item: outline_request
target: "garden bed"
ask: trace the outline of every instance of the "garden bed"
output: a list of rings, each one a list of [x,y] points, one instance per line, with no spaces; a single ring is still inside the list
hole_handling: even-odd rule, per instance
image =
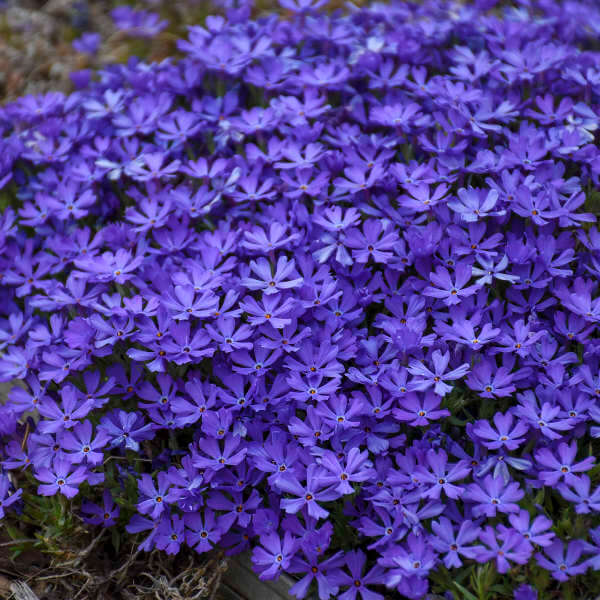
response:
[[[451,2],[328,3],[324,0],[280,0],[278,12],[260,2],[172,3],[150,0],[133,4],[68,2],[4,4],[0,61],[6,64],[0,118],[0,383],[15,382],[0,405],[0,575],[0,593],[47,597],[187,600],[219,593],[255,600],[272,597],[363,599],[590,600],[600,587],[600,332],[599,132],[600,116],[600,9],[594,1]]]

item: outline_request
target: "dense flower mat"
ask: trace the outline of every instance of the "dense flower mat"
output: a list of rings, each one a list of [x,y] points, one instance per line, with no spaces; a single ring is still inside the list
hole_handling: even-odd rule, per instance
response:
[[[64,494],[91,524],[142,532],[141,549],[205,552],[217,545],[235,552],[250,548],[256,570],[266,580],[287,571],[298,578],[291,592],[303,598],[313,583],[320,599],[382,599],[384,593],[420,599],[428,590],[466,598],[551,598],[600,568],[600,470],[596,464],[600,423],[599,318],[600,234],[596,227],[600,154],[596,144],[600,82],[600,12],[596,2],[521,1],[519,8],[493,8],[494,3],[394,2],[326,14],[323,0],[281,0],[282,14],[251,19],[243,2],[195,27],[177,45],[183,56],[148,65],[134,59],[79,78],[76,93],[24,97],[1,110],[0,381],[23,380],[0,409],[2,460],[0,515],[16,512],[28,494]],[[158,31],[165,26],[156,14],[123,8],[114,15],[121,28]]]

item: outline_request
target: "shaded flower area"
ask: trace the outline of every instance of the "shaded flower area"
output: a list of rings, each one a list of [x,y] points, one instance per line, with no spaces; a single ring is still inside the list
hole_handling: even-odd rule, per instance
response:
[[[148,63],[136,58],[74,75],[75,92],[24,96],[0,109],[0,382],[19,381],[0,408],[0,519],[14,524],[30,503],[47,497],[98,531],[135,534],[139,550],[174,555],[223,549],[231,555],[248,550],[260,579],[294,576],[293,595],[346,600],[591,598],[600,588],[600,469],[596,462],[600,432],[600,234],[595,224],[599,205],[600,8],[594,0],[494,2],[395,1],[336,9],[323,0],[280,0],[280,12],[263,12],[248,1],[217,2],[214,14],[191,26],[172,57]],[[169,22],[148,3],[144,10],[123,6],[112,12],[114,26],[142,40],[163,33]],[[91,31],[74,42],[78,53],[95,53],[103,40]]]

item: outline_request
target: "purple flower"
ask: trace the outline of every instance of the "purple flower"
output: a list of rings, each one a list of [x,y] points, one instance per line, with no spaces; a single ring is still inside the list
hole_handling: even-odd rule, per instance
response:
[[[511,373],[509,368],[504,366],[497,368],[494,361],[485,358],[473,367],[465,380],[470,389],[478,392],[480,396],[485,398],[506,397],[511,395],[517,389],[513,383],[516,379],[517,373]]]
[[[538,477],[545,485],[554,486],[562,479],[567,483],[577,478],[572,473],[577,473],[591,469],[595,463],[595,457],[591,456],[577,463],[574,462],[577,451],[577,442],[573,440],[572,444],[560,443],[556,449],[558,456],[548,448],[541,448],[535,452],[536,463],[550,470],[540,470]]]
[[[138,488],[141,498],[136,507],[140,513],[150,515],[151,519],[155,520],[167,509],[166,505],[174,503],[179,498],[179,492],[175,489],[170,489],[171,482],[166,473],[161,471],[157,475],[158,483],[158,487],[156,487],[151,476],[145,473],[141,475],[138,481]]]
[[[476,557],[483,547],[479,545],[471,545],[478,537],[481,530],[470,520],[463,521],[460,525],[457,533],[449,518],[444,517],[440,517],[440,521],[432,521],[432,529],[435,535],[431,539],[431,543],[437,551],[444,554],[443,560],[446,568],[459,567],[463,564],[460,555],[470,559],[476,558]]]
[[[114,525],[120,513],[120,509],[115,503],[109,490],[105,489],[103,493],[103,502],[102,506],[96,504],[88,501],[82,502],[82,512],[85,513],[83,518],[87,523],[95,525],[102,525],[102,527],[110,527]]]
[[[294,308],[294,302],[290,297],[282,301],[281,295],[267,295],[262,298],[262,305],[250,297],[246,297],[245,301],[240,302],[240,306],[248,315],[249,323],[254,326],[266,323],[270,323],[275,328],[280,329],[292,322],[290,318],[286,318]]]
[[[253,515],[260,504],[261,500],[256,490],[253,490],[246,499],[242,493],[232,493],[230,498],[219,492],[213,492],[207,501],[207,505],[211,508],[224,512],[222,519],[225,524],[227,529],[230,529],[232,524],[236,523],[240,526],[245,528],[249,526]]]
[[[176,285],[162,304],[169,309],[173,318],[179,320],[187,320],[194,317],[198,318],[207,317],[213,314],[217,308],[218,304],[218,299],[212,291],[208,290],[204,290],[198,297],[196,290],[190,285]]]
[[[174,514],[166,517],[166,513],[161,519],[156,531],[155,544],[158,549],[163,550],[169,555],[177,554],[181,548],[181,544],[185,541],[184,522],[181,516]]]
[[[588,569],[588,565],[584,562],[577,564],[584,549],[583,543],[579,540],[570,541],[566,546],[562,541],[557,540],[543,549],[543,553],[537,553],[535,557],[539,565],[550,572],[553,578],[559,581],[566,581],[571,576],[582,574]]]
[[[95,54],[97,51],[101,41],[101,36],[97,33],[90,32],[86,32],[72,42],[72,45],[75,50],[82,53]]]
[[[299,557],[297,552],[292,561],[288,571],[299,574],[305,573],[307,574],[294,584],[290,589],[290,593],[299,598],[304,598],[307,594],[312,581],[316,581],[320,600],[328,600],[331,596],[335,596],[339,590],[339,586],[332,582],[332,578],[338,576],[342,573],[339,568],[344,564],[343,552],[339,552],[329,558],[322,560],[317,552],[308,552],[304,550],[305,559]]]
[[[215,349],[209,346],[210,342],[210,338],[204,330],[199,328],[195,331],[192,330],[189,321],[186,320],[175,324],[171,327],[171,337],[164,341],[162,347],[168,359],[178,365],[185,364],[200,360],[206,356],[213,356]]]
[[[138,550],[143,551],[149,551],[154,547],[158,529],[166,515],[164,515],[158,520],[153,521],[135,513],[126,527],[126,532],[133,534],[145,531],[150,531],[149,535],[142,542],[138,547]]]
[[[357,448],[351,448],[346,457],[344,464],[339,461],[333,452],[327,451],[321,458],[320,464],[328,471],[328,474],[323,474],[319,479],[326,485],[337,485],[335,489],[341,495],[348,494],[352,494],[354,490],[350,483],[367,481],[372,475],[371,463],[368,459],[368,451],[362,452]]]
[[[211,509],[206,509],[202,513],[192,512],[186,512],[184,516],[185,529],[185,539],[187,544],[199,553],[208,552],[218,543],[221,538],[224,531],[221,518],[217,517]]]
[[[244,239],[240,244],[252,252],[262,253],[266,254],[280,248],[284,248],[301,237],[297,232],[286,235],[288,227],[274,220],[270,225],[268,231],[268,235],[261,227],[254,227],[252,230],[244,231]]]
[[[551,210],[549,196],[542,194],[534,195],[530,189],[525,185],[521,185],[517,190],[514,202],[511,205],[511,209],[517,214],[521,216],[530,218],[537,225],[544,225],[548,224],[550,219],[553,219],[559,216],[557,211]],[[523,161],[530,161],[527,158]]]
[[[201,469],[219,470],[228,465],[237,465],[243,460],[247,452],[247,448],[242,448],[237,450],[240,445],[240,438],[229,435],[224,437],[223,450],[217,440],[213,438],[204,438],[198,444],[198,450],[204,453],[193,453],[193,465]]]
[[[462,220],[469,222],[473,222],[489,216],[502,216],[506,212],[505,210],[493,211],[498,201],[498,193],[495,189],[487,190],[476,189],[471,187],[459,189],[457,194],[459,199],[450,201],[447,203],[450,208],[459,214]]]
[[[436,451],[432,449],[426,453],[426,460],[427,466],[418,465],[415,470],[415,473],[427,488],[424,494],[427,498],[439,499],[442,491],[450,498],[457,499],[463,494],[464,488],[454,484],[453,482],[463,479],[469,474],[471,470],[466,459],[454,464],[448,463],[446,452],[444,450]]]
[[[76,389],[72,386],[65,386],[62,390],[62,402],[60,408],[53,399],[47,398],[38,405],[38,410],[42,416],[46,417],[47,421],[42,422],[39,427],[39,430],[44,433],[55,433],[73,427],[80,419],[84,418],[92,410],[94,403],[93,399],[88,399],[83,402],[80,401],[80,397]]]
[[[551,520],[543,515],[538,515],[532,521],[529,514],[526,510],[522,510],[518,513],[509,514],[509,521],[513,528],[523,535],[523,537],[531,543],[540,546],[547,546],[551,543],[555,535],[550,529],[554,523]]]
[[[530,585],[526,584],[522,584],[515,590],[514,595],[514,600],[538,600],[538,595],[537,591],[533,589]]]
[[[600,486],[591,493],[591,483],[590,478],[586,475],[577,476],[573,475],[568,482],[558,484],[557,488],[563,498],[569,502],[575,504],[575,511],[579,514],[586,514],[600,511]]]
[[[440,396],[444,396],[452,390],[452,386],[448,385],[444,380],[452,381],[463,377],[469,370],[469,366],[466,362],[456,369],[447,372],[450,359],[450,352],[443,353],[436,349],[431,356],[434,370],[432,371],[420,361],[415,361],[411,362],[408,370],[411,374],[416,376],[410,383],[411,390],[416,390],[423,391],[433,386],[435,393]]]
[[[102,418],[98,427],[98,431],[104,431],[111,438],[110,446],[114,448],[123,446],[128,449],[137,452],[141,441],[152,439],[154,435],[151,424],[146,423],[141,415],[134,413],[128,413],[122,410],[114,410],[106,416]]]
[[[427,392],[419,397],[416,393],[407,394],[406,398],[402,399],[400,403],[401,408],[394,409],[393,414],[395,418],[401,421],[409,421],[412,426],[427,426],[431,420],[436,420],[442,417],[449,416],[450,412],[446,409],[440,409],[440,399],[433,392]]]
[[[251,327],[245,324],[241,324],[236,329],[236,319],[224,317],[219,317],[216,322],[214,327],[208,323],[205,327],[210,336],[214,341],[219,342],[219,349],[227,353],[243,349],[252,349],[253,343],[246,340],[251,337],[252,333]]]
[[[232,367],[233,371],[247,375],[264,376],[277,360],[282,352],[278,350],[270,351],[265,348],[256,348],[251,356],[249,352],[242,350],[235,351],[232,355],[232,360],[235,364]]]
[[[430,184],[422,183],[414,185],[407,185],[405,186],[409,194],[400,197],[399,201],[402,207],[412,211],[421,212],[429,211],[433,207],[439,204],[444,200],[449,187],[444,184],[440,185],[431,192]]]
[[[303,278],[289,279],[295,272],[295,262],[292,258],[289,262],[286,257],[282,256],[278,259],[274,272],[268,260],[262,257],[255,261],[250,262],[250,270],[260,278],[243,278],[240,283],[252,290],[260,290],[266,295],[278,293],[282,289],[290,289],[301,285]]]
[[[280,501],[281,507],[288,513],[296,514],[300,509],[305,509],[308,515],[317,519],[325,518],[329,515],[329,511],[320,506],[319,502],[325,502],[334,500],[340,496],[340,492],[336,491],[326,483],[321,484],[323,472],[316,464],[310,464],[306,473],[306,480],[305,485],[292,474],[287,474],[277,480],[276,485],[280,490],[295,497],[293,498],[285,498]]]
[[[539,407],[536,402],[532,392],[528,391],[523,394],[521,402],[515,409],[514,413],[528,424],[530,428],[538,430],[546,437],[552,440],[560,439],[561,435],[559,432],[568,430],[573,428],[574,424],[569,418],[565,419],[560,417],[561,409],[557,406],[552,406],[549,402],[545,402]]]
[[[323,6],[327,3],[327,0],[279,0],[279,4],[285,9],[295,12],[303,12],[317,9]]]
[[[259,571],[259,578],[265,580],[277,578],[281,572],[289,569],[294,554],[298,546],[298,540],[294,538],[290,532],[286,531],[282,540],[276,533],[266,534],[260,538],[261,546],[255,547],[252,556],[252,563],[257,566]]]
[[[387,228],[383,228],[379,221],[371,220],[367,220],[364,225],[362,233],[357,229],[347,230],[344,245],[353,249],[352,256],[358,263],[367,263],[371,257],[375,263],[386,263],[392,256],[391,250],[399,238],[396,233]]]
[[[471,296],[479,289],[479,285],[466,286],[472,275],[472,267],[464,262],[456,264],[454,280],[447,269],[443,267],[438,267],[435,272],[430,274],[430,281],[436,287],[428,286],[422,291],[425,295],[437,298],[442,299],[447,306],[451,306],[460,303],[462,299]]]
[[[143,260],[143,256],[134,256],[125,249],[119,249],[114,253],[107,251],[101,255],[96,257],[89,257],[78,259],[74,261],[76,267],[81,270],[78,273],[84,278],[92,277],[94,281],[98,281],[102,282],[111,281],[122,284],[129,280],[133,277],[133,273],[141,264]]]
[[[148,181],[161,178],[166,179],[174,177],[177,172],[181,164],[179,160],[175,160],[168,164],[164,164],[166,157],[163,153],[156,152],[154,153],[147,153],[140,156],[137,161],[132,163],[127,170],[127,174],[134,179],[140,181]],[[166,204],[163,208],[165,215],[169,213],[170,204]],[[149,225],[153,226],[158,225],[151,220]],[[135,222],[131,217],[134,213],[130,213],[127,217]],[[146,229],[144,226],[142,230]]]
[[[74,464],[85,463],[92,465],[99,465],[104,459],[104,455],[101,450],[105,447],[110,438],[108,432],[99,429],[95,437],[92,435],[92,424],[87,420],[82,423],[75,425],[72,430],[63,432],[60,438],[60,445],[67,453],[68,460]]]
[[[337,571],[330,576],[331,581],[337,586],[344,586],[348,588],[337,597],[341,600],[355,600],[357,596],[365,600],[383,600],[383,596],[367,587],[383,583],[383,569],[376,565],[365,573],[366,555],[358,549],[347,553],[345,558],[346,566],[349,572],[343,571]]]
[[[82,466],[77,467],[72,471],[72,464],[68,461],[60,459],[55,459],[51,468],[41,468],[35,474],[36,478],[43,483],[38,486],[38,494],[46,496],[54,495],[59,492],[68,498],[74,497],[79,492],[78,485],[88,477],[88,473],[86,467]]]
[[[497,511],[504,513],[514,513],[519,511],[518,501],[522,499],[524,495],[517,482],[506,483],[503,478],[487,475],[484,479],[476,483],[468,484],[465,491],[463,498],[468,501],[474,503],[473,509],[473,515],[477,517],[482,514],[491,517],[496,515]]]
[[[437,559],[436,555],[428,541],[423,535],[416,535],[411,532],[408,536],[405,544],[398,546],[393,546],[387,551],[383,555],[379,562],[381,565],[392,568],[392,572],[388,573],[386,584],[390,587],[394,587],[401,583],[404,578],[420,578],[427,577],[430,571],[435,566]]]
[[[11,490],[12,486],[9,477],[4,474],[0,474],[0,519],[6,515],[6,509],[20,499],[24,489]]]
[[[490,449],[496,450],[502,448],[509,450],[516,450],[525,440],[524,436],[527,432],[529,428],[527,424],[519,421],[514,422],[514,416],[510,413],[504,414],[500,413],[496,413],[493,418],[495,428],[486,420],[481,420],[476,422],[471,429],[472,433],[482,441],[483,445]]]
[[[505,573],[511,568],[510,561],[520,564],[526,564],[531,554],[531,546],[528,544],[520,533],[512,529],[506,529],[500,534],[496,533],[492,527],[487,526],[480,535],[480,540],[484,543],[486,547],[478,552],[476,559],[481,562],[485,562],[495,560],[497,570],[501,573]]]
[[[111,15],[116,28],[125,31],[130,35],[136,37],[153,37],[162,31],[169,23],[164,20],[160,20],[159,14],[146,11],[137,11],[127,6],[120,6],[112,10]]]
[[[201,379],[192,378],[190,381],[186,382],[185,387],[186,395],[173,398],[170,406],[176,417],[176,422],[181,426],[197,422],[198,420],[202,418],[206,410],[214,406],[216,402],[217,388],[209,384],[205,384]]]
[[[501,281],[507,281],[511,283],[515,283],[519,281],[520,277],[516,275],[512,275],[504,272],[509,264],[509,260],[506,254],[497,262],[492,258],[480,256],[477,259],[479,266],[472,266],[472,274],[480,277],[476,281],[476,285],[491,285],[494,279]]]

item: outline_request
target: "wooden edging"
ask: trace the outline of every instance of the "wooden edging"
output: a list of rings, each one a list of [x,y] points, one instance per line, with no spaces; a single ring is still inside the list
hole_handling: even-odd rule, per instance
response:
[[[288,590],[296,582],[290,577],[284,574],[276,581],[261,581],[252,569],[250,556],[249,552],[230,558],[228,568],[223,577],[223,583],[219,593],[223,600],[294,600],[295,596],[290,595]],[[306,600],[312,600],[312,596],[308,596]]]

